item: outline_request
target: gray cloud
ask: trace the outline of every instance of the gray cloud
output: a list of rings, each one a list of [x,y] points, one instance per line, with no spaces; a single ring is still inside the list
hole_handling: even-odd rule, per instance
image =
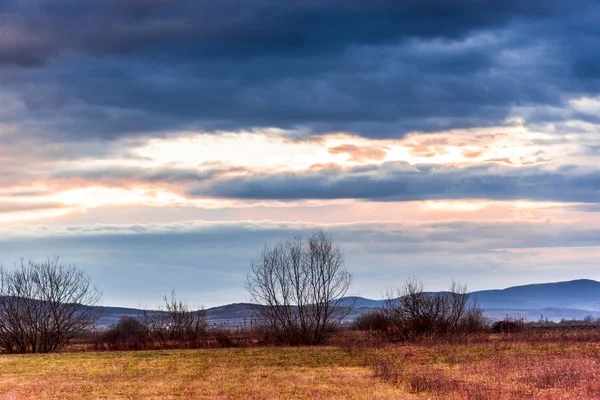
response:
[[[128,167],[94,168],[69,168],[38,176],[33,180],[63,186],[77,184],[102,183],[126,187],[132,184],[147,183],[168,187],[184,196],[278,201],[353,199],[372,201],[405,201],[465,199],[520,200],[593,203],[600,202],[600,174],[598,170],[569,165],[548,169],[535,165],[514,168],[505,159],[489,161],[479,165],[462,166],[431,164],[410,164],[403,162],[388,162],[378,165],[365,165],[349,168],[328,165],[315,167],[306,171],[277,173],[255,172],[248,168],[213,165],[202,171],[193,169],[162,167],[158,168]]]
[[[245,274],[250,261],[264,245],[287,237],[293,233],[308,233],[320,225],[308,223],[277,223],[266,221],[241,221],[225,223],[190,221],[181,223],[124,225],[40,226],[16,230],[0,228],[0,262],[9,265],[21,256],[39,258],[59,253],[65,262],[74,263],[89,272],[104,291],[106,303],[123,305],[154,304],[162,294],[174,287],[194,303],[214,305],[246,300],[243,287]],[[539,247],[570,248],[575,247],[595,249],[600,232],[597,227],[544,221],[536,222],[473,222],[459,221],[419,224],[392,221],[365,223],[324,225],[345,252],[348,264],[356,273],[355,291],[378,298],[388,284],[399,284],[408,276],[416,274],[423,276],[431,287],[441,289],[449,284],[449,277],[460,279],[466,283],[488,287],[491,279],[498,285],[527,281],[539,281],[539,271],[544,271],[546,280],[574,277],[595,270],[585,259],[578,260],[578,269],[571,271],[564,265],[558,266],[537,255]],[[501,249],[531,249],[517,254]],[[534,267],[531,263],[531,257],[538,259]],[[519,274],[506,274],[516,268]]]
[[[311,133],[344,130],[371,137],[397,137],[409,132],[503,124],[513,106],[563,105],[568,96],[599,92],[593,47],[598,35],[598,5],[592,1],[561,2],[509,1],[494,3],[468,0],[388,1],[315,1],[291,3],[269,0],[255,2],[213,1],[67,1],[45,0],[33,3],[19,0],[8,0],[0,10],[0,28],[6,39],[0,42],[0,64],[4,64],[0,87],[22,105],[18,112],[0,118],[18,122],[24,133],[54,138],[109,139],[134,135],[159,135],[178,129],[245,129],[256,127],[302,128]]]
[[[267,220],[257,221],[218,222],[195,220],[191,221],[157,224],[105,224],[50,226],[40,225],[17,229],[1,229],[2,237],[7,240],[26,243],[32,241],[42,240],[59,244],[75,242],[91,246],[105,247],[118,242],[124,247],[155,246],[157,251],[166,251],[173,245],[186,247],[195,246],[209,250],[213,245],[227,242],[230,246],[256,250],[266,242],[282,239],[294,233],[309,233],[316,228],[323,227],[332,233],[337,241],[351,246],[364,241],[370,246],[377,246],[386,253],[413,253],[437,251],[454,251],[458,252],[487,251],[509,248],[565,247],[596,246],[600,228],[589,226],[578,226],[566,223],[543,221],[455,221],[418,223],[397,221],[382,221],[335,224],[320,224],[309,222],[276,222]],[[136,250],[131,254],[142,254]]]
[[[576,205],[570,206],[570,208],[578,211],[593,213],[600,212],[600,203],[589,203],[591,204],[586,204]]]
[[[102,182],[109,184],[123,185],[132,184],[137,182],[158,183],[171,183],[175,184],[199,182],[217,178],[221,174],[239,169],[232,167],[231,168],[223,167],[222,169],[214,168],[201,172],[191,169],[165,167],[161,168],[127,167],[108,167],[106,168],[82,169],[75,168],[65,169],[59,169],[52,173],[52,178],[59,180],[74,181],[91,181],[95,183]]]
[[[216,180],[189,190],[189,194],[248,199],[269,199],[286,200],[309,199],[359,199],[381,201],[399,201],[456,199],[530,200],[568,202],[600,202],[600,172],[583,170],[574,166],[564,166],[554,170],[545,170],[539,167],[524,167],[518,168],[506,167],[493,163],[460,168],[452,166],[428,165],[423,164],[415,165],[399,162],[390,162],[377,166],[363,166],[350,169],[330,168],[304,173],[285,173],[234,178]]]
[[[205,173],[176,168],[66,168],[60,163],[119,153],[130,141],[166,135],[178,130],[232,130],[272,127],[295,130],[298,136],[345,131],[372,138],[402,137],[408,132],[503,125],[509,116],[523,116],[528,124],[546,132],[579,130],[584,156],[597,154],[597,143],[581,139],[586,130],[565,123],[572,119],[598,123],[597,115],[572,108],[569,99],[600,94],[600,59],[596,50],[600,34],[600,6],[593,0],[508,1],[458,0],[310,0],[301,2],[181,0],[7,0],[0,3],[0,187],[43,184],[49,192],[11,192],[5,196],[48,194],[57,188],[90,182],[117,185],[139,182],[168,185],[191,196],[210,196],[246,199],[356,199],[382,201],[437,199],[522,199],[590,203],[583,211],[596,212],[600,197],[599,171],[567,166],[552,170],[535,167],[512,168],[491,163],[473,168],[393,163],[347,169],[328,168],[293,174],[245,172],[244,177],[232,178],[217,166]],[[225,224],[187,223],[160,225],[112,225],[20,227],[18,232],[0,228],[0,262],[8,264],[22,256],[42,257],[58,254],[92,272],[112,304],[152,303],[173,287],[201,303],[210,295],[216,303],[244,300],[243,281],[248,261],[265,242],[279,239],[292,232],[312,230],[313,224],[237,223]],[[483,282],[538,279],[540,271],[548,272],[546,279],[575,278],[597,270],[597,260],[579,259],[577,271],[550,259],[497,250],[502,248],[571,247],[594,248],[599,233],[595,227],[550,223],[458,223],[420,225],[384,223],[327,226],[345,248],[363,294],[379,295],[385,285],[416,273],[430,273],[434,286],[442,276],[481,278]],[[357,159],[382,157],[380,151],[340,148]],[[12,203],[3,204],[5,213],[29,207]],[[561,137],[552,140],[555,146],[573,139]],[[237,288],[234,298],[224,296]]]
[[[327,53],[358,44],[381,44],[405,37],[460,37],[474,30],[502,25],[516,18],[542,18],[571,10],[574,5],[567,6],[558,1],[549,1],[542,5],[534,1],[511,1],[494,4],[479,0],[425,1],[410,0],[402,3],[386,0],[365,1],[314,0],[297,3],[284,3],[273,0],[246,2],[226,0],[217,3],[207,0],[195,1],[187,0],[175,2],[160,0],[145,1],[43,0],[33,3],[21,0],[7,0],[0,9],[4,29],[11,42],[2,46],[2,60],[6,63],[29,66],[47,62],[49,57],[70,50],[102,54],[124,54],[156,50],[163,51],[168,44],[176,44],[179,57],[187,57],[184,53],[189,52],[212,56],[237,57],[287,53]],[[590,2],[581,1],[581,6]]]

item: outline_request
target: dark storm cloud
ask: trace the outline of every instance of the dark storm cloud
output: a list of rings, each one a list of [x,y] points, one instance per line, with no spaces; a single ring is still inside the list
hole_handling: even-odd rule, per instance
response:
[[[455,199],[528,200],[565,202],[600,202],[600,171],[582,171],[573,166],[565,166],[552,171],[534,167],[511,168],[493,164],[460,168],[449,166],[427,165],[411,165],[400,162],[390,162],[377,166],[364,166],[346,170],[335,168],[324,169],[316,172],[274,174],[216,180],[209,185],[201,186],[191,190],[190,195],[206,195],[231,198],[292,200],[305,199],[359,199],[381,201],[401,201]]]
[[[386,0],[365,1],[317,0],[290,2],[275,0],[242,1],[238,0],[187,0],[174,2],[165,0],[62,0],[42,0],[34,2],[22,0],[6,0],[0,7],[3,25],[6,44],[1,48],[0,59],[6,64],[30,66],[48,62],[49,58],[69,49],[97,54],[117,54],[158,50],[162,52],[174,44],[177,52],[166,52],[171,56],[187,57],[190,51],[211,56],[243,57],[270,54],[278,56],[284,53],[321,53],[341,50],[354,45],[387,43],[403,37],[460,37],[473,30],[501,25],[515,18],[539,18],[566,11],[575,6],[573,2],[567,5],[559,1],[536,2],[531,0],[521,1],[489,2],[481,0],[410,0],[401,2]]]
[[[112,139],[128,135],[155,135],[179,129],[206,130],[270,127],[302,129],[311,133],[346,131],[373,137],[399,137],[410,131],[430,131],[461,127],[478,127],[502,124],[513,106],[562,105],[567,96],[599,92],[595,47],[598,37],[599,7],[593,1],[514,1],[492,2],[475,0],[345,1],[327,0],[296,2],[265,0],[254,1],[78,0],[7,1],[0,4],[0,95],[14,99],[22,108],[0,117],[0,121],[17,123],[26,134],[50,137]]]

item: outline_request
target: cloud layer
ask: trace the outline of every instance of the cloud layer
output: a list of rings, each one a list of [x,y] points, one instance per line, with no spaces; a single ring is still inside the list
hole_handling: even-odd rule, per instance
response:
[[[358,199],[384,201],[445,200],[452,199],[530,200],[541,201],[600,203],[600,171],[579,171],[573,166],[565,166],[556,171],[547,171],[537,167],[513,168],[494,165],[482,165],[463,168],[448,167],[436,165],[409,165],[405,163],[391,163],[373,167],[357,167],[346,171],[335,168],[323,170],[315,173],[295,174],[277,174],[217,181],[207,189],[192,190],[189,194],[250,199],[294,200],[299,199]]]
[[[448,0],[408,1],[314,1],[295,3],[266,0],[248,2],[228,1],[105,1],[7,0],[0,9],[0,69],[0,122],[10,125],[20,121],[17,130],[51,138],[102,139],[165,133],[181,129],[230,130],[275,127],[313,133],[342,130],[367,137],[399,137],[409,132],[501,125],[510,117],[522,115],[521,108],[562,107],[575,97],[598,95],[600,71],[594,49],[599,33],[600,8],[595,1],[562,2],[510,1],[493,4],[483,1]],[[562,120],[563,116],[539,111],[527,115],[530,122]],[[584,111],[578,114],[583,119],[597,118]]]
[[[103,289],[111,304],[137,306],[139,302],[153,304],[163,293],[175,287],[195,303],[214,305],[247,300],[242,289],[248,264],[264,243],[282,239],[294,233],[309,233],[317,227],[325,227],[344,250],[348,264],[356,273],[354,292],[378,298],[387,285],[399,285],[408,276],[416,274],[424,276],[432,287],[443,289],[452,278],[468,282],[473,289],[509,285],[546,276],[545,280],[577,277],[580,272],[591,273],[598,261],[598,226],[575,226],[563,223],[535,222],[474,222],[460,221],[439,223],[385,222],[322,225],[318,224],[263,221],[214,222],[190,221],[181,223],[122,225],[50,226],[33,228],[26,231],[1,230],[0,249],[5,265],[27,250],[31,257],[44,257],[62,249],[61,255],[64,260],[83,265]],[[564,270],[560,267],[562,262],[578,252],[579,270]],[[519,275],[513,272],[526,267]]]
[[[207,305],[244,300],[243,279],[249,260],[262,245],[324,225],[343,246],[361,294],[378,297],[386,285],[418,273],[441,289],[454,277],[476,288],[579,277],[597,278],[600,212],[600,59],[596,50],[600,37],[600,4],[596,1],[370,0],[246,1],[230,0],[7,0],[0,2],[0,261],[8,264],[22,256],[43,257],[56,254],[87,269],[106,291],[108,304],[152,303],[172,287]]]

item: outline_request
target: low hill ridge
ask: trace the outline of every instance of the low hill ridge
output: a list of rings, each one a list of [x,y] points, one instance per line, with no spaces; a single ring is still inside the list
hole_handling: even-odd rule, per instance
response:
[[[589,279],[579,279],[567,281],[546,283],[538,283],[514,286],[508,288],[476,291],[470,293],[487,315],[495,319],[501,318],[507,314],[519,315],[529,319],[537,319],[542,316],[556,320],[563,318],[569,319],[574,318],[580,319],[587,315],[600,316],[600,282]],[[239,325],[256,317],[256,313],[253,305],[249,303],[234,303],[207,309],[207,319],[211,325]],[[377,300],[356,296],[350,296],[344,299],[345,304],[354,305],[355,310],[351,313],[351,317],[355,317],[372,309],[382,308],[384,300]],[[137,317],[142,313],[141,309],[118,307],[102,307],[104,314],[100,324],[106,326],[116,323],[121,316],[125,315]]]

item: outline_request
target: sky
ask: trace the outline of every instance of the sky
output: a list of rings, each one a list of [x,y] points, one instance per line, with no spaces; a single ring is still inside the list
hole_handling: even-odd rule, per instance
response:
[[[442,290],[456,279],[474,290],[584,278],[600,280],[600,23],[600,3],[594,0],[503,1],[465,0],[250,0],[5,0],[0,3],[0,263],[9,268],[21,258],[38,260],[55,256],[86,271],[104,294],[104,305],[153,306],[172,289],[193,305],[212,306],[249,300],[243,285],[250,262],[264,246],[323,227],[342,249],[355,278],[350,293],[377,299],[410,277],[419,276],[429,290]]]

